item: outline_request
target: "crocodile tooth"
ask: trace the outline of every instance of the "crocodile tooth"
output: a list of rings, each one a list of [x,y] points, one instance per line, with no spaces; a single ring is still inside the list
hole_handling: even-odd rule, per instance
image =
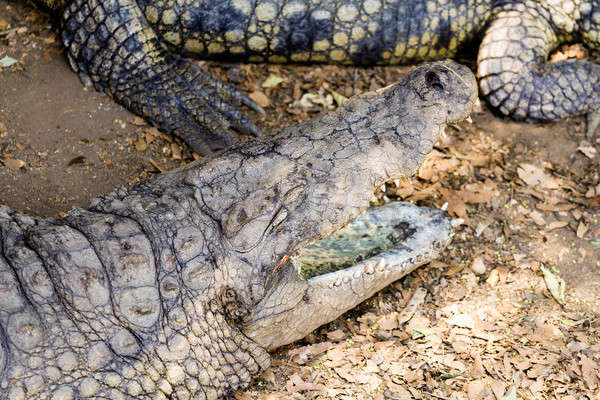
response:
[[[370,274],[369,275],[374,273],[374,269],[373,265],[369,264],[367,264],[364,266],[364,270],[366,274]]]
[[[361,271],[360,270],[356,270],[353,275],[354,278],[356,279],[360,278],[361,274]]]
[[[473,122],[472,118],[470,117],[472,116],[469,116],[464,120],[470,124],[474,123]]]
[[[376,265],[375,268],[378,272],[382,272],[384,269],[384,260],[382,259],[380,259]]]

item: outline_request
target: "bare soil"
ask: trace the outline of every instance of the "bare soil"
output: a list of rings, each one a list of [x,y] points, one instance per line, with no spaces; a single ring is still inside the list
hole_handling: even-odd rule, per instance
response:
[[[415,179],[389,184],[377,194],[380,202],[401,198],[436,207],[446,204],[451,215],[464,221],[457,229],[456,238],[444,257],[399,281],[360,306],[304,339],[275,353],[273,366],[246,391],[234,394],[236,399],[600,399],[600,248],[598,143],[586,143],[583,117],[549,124],[524,124],[494,114],[484,105],[472,124],[464,123],[449,129]],[[0,203],[34,215],[59,217],[73,207],[84,207],[96,196],[199,158],[177,140],[166,137],[100,93],[84,88],[69,68],[51,17],[22,2],[0,0],[0,60],[8,55],[19,62],[0,71]],[[385,86],[400,78],[408,68],[363,68],[328,66],[228,65],[201,62],[211,73],[266,101],[267,116],[255,121],[264,132],[307,119],[335,106],[332,93],[348,96]],[[557,277],[564,279],[565,296],[553,295],[550,290]],[[262,86],[269,75],[285,79],[272,89]],[[324,103],[304,108],[307,94],[313,94]]]

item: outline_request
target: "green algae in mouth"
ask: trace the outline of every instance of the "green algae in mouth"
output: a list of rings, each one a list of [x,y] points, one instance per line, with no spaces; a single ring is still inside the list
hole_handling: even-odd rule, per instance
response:
[[[323,238],[299,251],[298,259],[300,266],[300,275],[304,280],[320,275],[344,269],[393,248],[400,247],[405,240],[414,234],[414,228],[407,222],[399,220],[391,221],[377,215],[366,213],[353,220],[345,227],[327,237]]]

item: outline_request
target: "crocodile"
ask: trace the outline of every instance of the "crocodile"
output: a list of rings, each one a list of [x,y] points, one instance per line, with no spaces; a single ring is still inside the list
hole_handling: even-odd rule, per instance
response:
[[[256,135],[259,131],[250,119],[239,110],[242,104],[264,113],[259,105],[233,88],[214,78],[184,56],[209,59],[259,62],[327,62],[347,64],[404,64],[465,56],[473,53],[479,39],[478,73],[481,92],[491,104],[504,114],[527,121],[552,121],[580,114],[589,115],[588,133],[590,137],[600,122],[597,112],[600,107],[600,66],[584,60],[547,61],[550,52],[562,43],[582,42],[592,49],[600,49],[600,0],[211,0],[36,0],[62,15],[62,36],[71,65],[85,82],[108,94],[164,131],[178,136],[202,155],[236,141],[232,128],[243,134]]]
[[[39,399],[218,399],[248,385],[252,377],[270,365],[269,351],[302,338],[318,326],[327,323],[407,273],[438,256],[452,237],[452,227],[444,212],[396,202],[365,212],[376,188],[389,179],[413,175],[446,126],[468,117],[477,98],[477,82],[469,69],[450,60],[417,67],[403,81],[371,93],[356,96],[335,111],[306,122],[231,146],[225,151],[93,200],[89,209],[73,209],[62,219],[44,219],[18,213],[0,205],[0,400]],[[331,250],[343,269],[301,279],[300,265],[330,264],[322,255]],[[336,242],[310,246],[315,240],[333,235],[343,243],[356,242],[358,251],[336,251]]]

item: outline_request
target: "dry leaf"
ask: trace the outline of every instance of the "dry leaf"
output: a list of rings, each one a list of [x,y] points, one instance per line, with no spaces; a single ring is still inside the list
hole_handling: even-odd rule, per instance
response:
[[[591,159],[594,159],[597,153],[596,149],[593,145],[586,141],[582,141],[577,149],[579,151],[585,155],[587,157]]]
[[[339,329],[332,331],[327,333],[327,337],[328,339],[333,341],[336,342],[343,340],[347,335],[343,330]]]
[[[576,234],[578,238],[583,238],[584,236],[587,232],[589,228],[590,227],[586,224],[582,222],[581,221],[578,225],[577,231]]]
[[[18,159],[6,159],[2,161],[5,165],[7,167],[10,169],[15,171],[21,169],[27,164],[23,161]]]
[[[472,261],[471,266],[471,270],[475,273],[479,275],[484,274],[486,271],[486,267],[484,262],[482,258],[481,257],[477,257]]]
[[[582,377],[589,389],[593,390],[598,387],[598,375],[599,367],[596,362],[592,359],[587,357],[583,354],[581,356],[581,365]]]
[[[543,188],[550,189],[555,189],[559,188],[558,182],[555,178],[544,172],[542,168],[526,163],[522,163],[517,169],[518,176],[522,180],[529,186],[539,186]]]
[[[171,143],[171,153],[172,153],[171,157],[176,160],[181,160],[182,158],[181,148],[179,145],[175,143]]]
[[[309,109],[313,108],[318,105],[323,106],[329,109],[335,108],[333,105],[333,96],[329,94],[325,96],[318,94],[309,93],[305,93],[300,100],[300,104],[302,108]]]
[[[132,120],[129,122],[133,125],[138,126],[146,126],[148,125],[146,121],[142,118],[138,116],[133,116]]]
[[[575,208],[576,208],[576,204],[572,204],[564,203],[556,204],[536,203],[536,208],[543,211],[550,212],[554,212],[569,211]]]
[[[397,313],[392,313],[385,315],[378,320],[376,324],[378,328],[383,330],[386,331],[390,331],[394,329],[397,329],[399,325],[398,322],[397,317]]]
[[[135,146],[136,150],[139,151],[145,151],[148,147],[148,143],[142,138],[140,138],[136,141]]]
[[[285,79],[281,77],[271,73],[265,80],[261,85],[262,88],[272,88],[276,87],[280,84],[285,81]]]
[[[334,99],[338,106],[339,106],[343,105],[347,100],[348,102],[348,98],[335,91],[331,91],[331,93]]]
[[[568,225],[568,221],[554,221],[547,225],[546,230],[550,231],[555,229],[559,229],[564,227]]]
[[[565,303],[565,283],[563,279],[559,275],[555,274],[548,269],[543,266],[539,266],[543,273],[545,282],[548,289],[552,295],[559,304],[564,305]]]
[[[486,281],[491,287],[495,287],[497,284],[499,280],[499,275],[497,267],[496,269],[492,270],[488,277]]]
[[[411,319],[418,309],[424,302],[427,292],[423,287],[417,288],[406,306],[398,316],[397,320],[398,324],[403,324]]]
[[[473,316],[468,314],[456,314],[451,317],[447,321],[448,324],[471,329],[475,326],[475,322]]]
[[[482,400],[486,399],[490,394],[491,396],[491,391],[485,381],[486,380],[476,380],[468,383],[467,386],[467,394],[470,400]]]
[[[531,217],[535,224],[542,226],[546,225],[546,222],[543,216],[543,214],[536,210],[534,210],[530,212],[529,215]]]
[[[487,382],[491,389],[496,399],[497,400],[502,400],[505,391],[506,385],[504,382],[488,377]]]
[[[262,91],[256,90],[249,94],[248,96],[262,107],[266,107],[270,105],[270,100]]]

